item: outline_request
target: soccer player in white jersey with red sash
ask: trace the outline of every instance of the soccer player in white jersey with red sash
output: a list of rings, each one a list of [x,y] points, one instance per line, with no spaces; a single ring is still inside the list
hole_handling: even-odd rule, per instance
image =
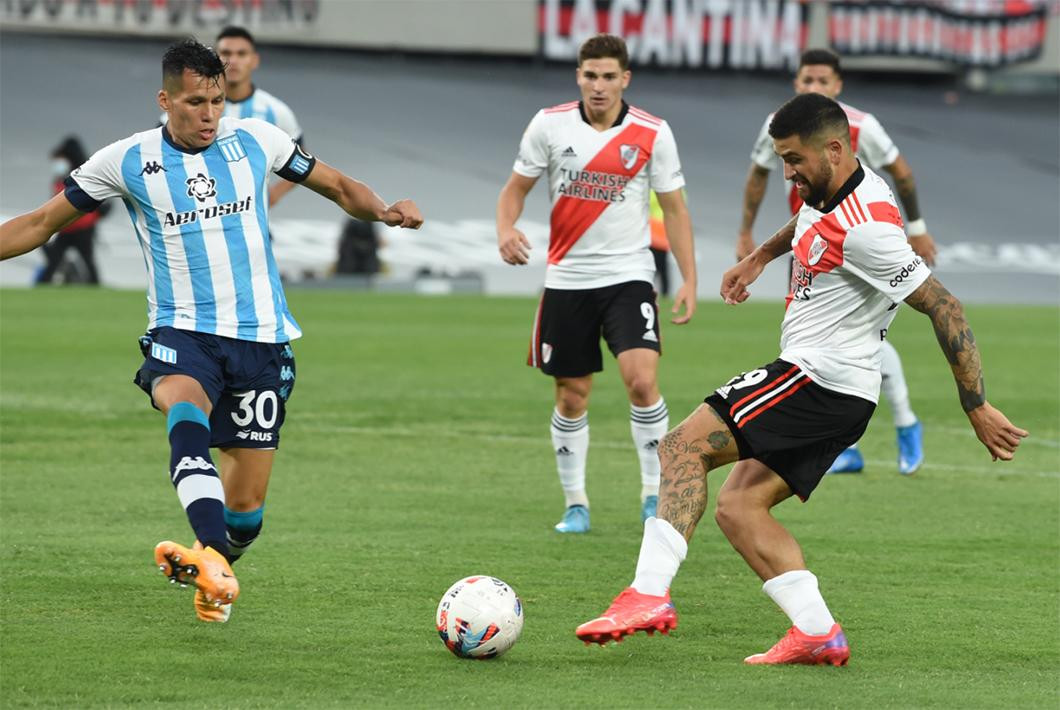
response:
[[[657,517],[647,520],[634,580],[601,616],[577,627],[576,636],[587,642],[605,643],[638,631],[667,631],[677,625],[677,614],[668,590],[707,505],[707,472],[737,461],[719,491],[715,519],[728,540],[763,581],[763,589],[792,620],[788,633],[770,650],[745,658],[747,664],[847,664],[850,652],[845,634],[830,612],[793,536],[771,514],[772,507],[794,495],[806,502],[837,453],[861,436],[875,407],[880,389],[880,348],[897,308],[903,301],[930,318],[957,385],[960,402],[976,434],[994,459],[1010,460],[1026,431],[1014,426],[986,400],[979,354],[960,302],[946,290],[908,243],[895,201],[885,182],[856,159],[843,107],[825,96],[809,93],[794,97],[776,112],[769,128],[776,149],[805,204],[787,225],[722,277],[722,296],[730,305],[747,300],[747,287],[773,258],[794,251],[796,287],[782,323],[781,354],[774,362],[737,375],[716,390],[661,442],[662,479]]]
[[[625,41],[613,35],[597,35],[580,46],[577,79],[582,99],[538,111],[524,133],[512,174],[501,192],[496,212],[500,255],[509,264],[528,264],[530,244],[515,224],[523,210],[526,196],[541,175],[547,174],[552,204],[548,255],[544,293],[534,319],[528,364],[555,378],[555,406],[551,421],[551,436],[567,508],[555,529],[563,534],[589,531],[589,503],[585,485],[589,432],[587,407],[594,373],[603,370],[601,335],[614,355],[630,401],[631,433],[640,463],[642,520],[655,514],[659,481],[658,442],[668,429],[668,410],[657,386],[660,332],[654,282],[655,264],[650,248],[650,192],[657,192],[672,250],[684,280],[673,304],[674,324],[688,323],[695,311],[696,277],[691,223],[682,193],[684,182],[673,134],[665,121],[627,103],[621,98],[631,78]]]
[[[101,149],[67,178],[65,190],[39,208],[0,225],[0,259],[17,256],[41,245],[54,233],[111,197],[123,199],[144,254],[148,275],[149,326],[139,343],[144,359],[134,380],[166,417],[170,452],[169,475],[196,539],[190,548],[167,540],[155,546],[155,561],[171,581],[195,585],[194,608],[202,621],[226,622],[240,587],[230,567],[260,534],[269,479],[295,377],[295,358],[290,342],[302,334],[287,305],[269,236],[267,187],[270,173],[304,185],[332,201],[353,217],[416,229],[423,222],[418,209],[409,199],[388,205],[368,187],[305,153],[284,131],[261,120],[225,117],[225,66],[212,50],[190,39],[170,47],[162,60],[163,82],[157,101],[169,118],[165,125],[130,136]],[[218,449],[218,467],[209,452]]]
[[[847,116],[851,131],[851,146],[862,163],[874,170],[885,170],[891,175],[906,216],[906,232],[913,250],[930,266],[934,265],[936,249],[921,214],[912,170],[876,117],[846,104],[840,103]],[[912,408],[900,357],[892,345],[885,340],[882,351],[882,389],[890,406],[896,430],[899,472],[906,475],[914,473],[923,463],[922,426]],[[752,163],[745,188],[743,215],[737,246],[737,258],[742,258],[753,251],[752,227],[767,186],[770,172],[779,164],[768,129],[772,115],[766,118],[752,149]],[[839,57],[829,49],[809,49],[802,54],[793,85],[797,94],[815,92],[836,100],[843,87]],[[858,473],[864,468],[863,456],[854,444],[840,453],[830,469],[829,473]],[[803,203],[794,185],[787,181],[787,198],[792,214],[796,214]]]

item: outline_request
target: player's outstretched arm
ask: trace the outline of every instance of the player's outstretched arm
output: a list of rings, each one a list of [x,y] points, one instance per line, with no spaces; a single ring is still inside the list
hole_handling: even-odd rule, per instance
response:
[[[755,247],[752,235],[753,226],[758,211],[767,189],[770,170],[762,167],[756,163],[752,163],[748,173],[744,191],[743,209],[740,229],[736,246],[736,257],[738,261],[751,254]]]
[[[797,214],[789,222],[749,255],[723,274],[720,293],[724,302],[731,305],[742,303],[751,295],[747,287],[756,280],[768,263],[777,257],[791,251],[797,220]]]
[[[672,311],[674,315],[672,322],[676,324],[684,324],[692,320],[696,307],[697,275],[692,225],[690,216],[684,199],[683,190],[679,189],[665,193],[657,193],[659,204],[663,212],[664,225],[671,249],[682,275],[683,284],[675,295]],[[682,304],[684,308],[684,314],[680,315]]]
[[[14,218],[0,225],[0,260],[17,256],[30,251],[45,243],[52,235],[84,214],[75,208],[63,193],[59,193],[39,208]]]
[[[919,256],[930,266],[934,266],[937,250],[933,238],[926,230],[926,226],[919,209],[918,198],[913,173],[908,163],[903,156],[899,155],[895,161],[883,167],[892,177],[907,220],[906,228],[909,242],[915,253]]]
[[[1022,438],[1027,436],[1028,432],[1011,424],[1002,412],[992,407],[986,399],[980,357],[974,336],[964,316],[962,304],[933,275],[904,300],[907,304],[930,317],[940,346],[953,372],[962,408],[968,416],[977,436],[990,452],[994,460],[1011,460]]]
[[[523,232],[514,227],[524,208],[526,197],[537,181],[537,178],[527,177],[513,171],[509,179],[502,189],[498,199],[496,215],[496,225],[498,241],[498,247],[502,260],[512,265],[523,265],[528,263],[531,244]]]
[[[350,216],[366,221],[380,221],[390,226],[417,229],[422,225],[423,219],[418,208],[412,200],[404,199],[388,205],[367,185],[348,176],[318,160],[310,173],[301,183],[337,204]]]

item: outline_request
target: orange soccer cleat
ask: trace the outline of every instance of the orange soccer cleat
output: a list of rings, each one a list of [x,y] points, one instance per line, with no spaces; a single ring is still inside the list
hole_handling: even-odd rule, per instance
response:
[[[838,622],[825,635],[808,635],[793,626],[789,629],[788,633],[767,652],[753,655],[743,659],[746,664],[796,664],[845,666],[848,662],[850,654],[847,640]]]
[[[576,630],[576,635],[587,644],[594,642],[603,645],[612,640],[620,642],[626,636],[641,630],[652,636],[656,630],[666,634],[677,626],[678,617],[668,592],[661,597],[638,593],[633,587],[628,587],[618,595],[603,615],[579,626]]]
[[[231,614],[232,603],[218,603],[208,601],[205,594],[202,590],[196,589],[194,597],[194,605],[197,617],[204,622],[211,622],[224,623],[228,621]]]
[[[239,585],[225,557],[211,547],[202,548],[198,543],[190,549],[172,541],[163,541],[156,546],[154,556],[159,568],[172,582],[184,585],[193,584],[202,595],[204,603],[219,608],[234,601],[239,596]]]

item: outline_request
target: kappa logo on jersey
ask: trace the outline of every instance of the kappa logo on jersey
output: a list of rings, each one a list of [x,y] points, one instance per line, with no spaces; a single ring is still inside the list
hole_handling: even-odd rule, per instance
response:
[[[196,177],[187,179],[186,182],[188,188],[187,195],[203,202],[207,199],[216,195],[216,180],[206,176],[199,172]]]
[[[237,162],[247,157],[246,153],[239,139],[238,135],[231,135],[216,141],[216,145],[227,162]]]
[[[619,147],[620,156],[623,166],[626,170],[630,170],[636,163],[640,151],[640,147],[635,145],[621,144]]]
[[[541,347],[542,359],[544,363],[548,363],[550,361],[553,351],[553,349],[551,345],[547,343],[542,343]]]
[[[822,258],[829,246],[827,241],[823,239],[819,233],[814,236],[808,251],[807,261],[810,266],[816,265]]]
[[[166,213],[164,225],[168,227],[185,225],[193,223],[201,219],[208,219],[240,213],[251,209],[253,200],[252,195],[245,198],[246,199],[200,208],[196,210],[178,213]]]
[[[150,161],[145,164],[140,174],[141,176],[145,174],[152,175],[162,172],[169,172],[162,165],[155,161]]]

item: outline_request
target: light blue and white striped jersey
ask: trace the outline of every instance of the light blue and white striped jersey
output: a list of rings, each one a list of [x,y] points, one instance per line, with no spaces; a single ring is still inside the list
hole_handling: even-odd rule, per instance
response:
[[[232,118],[257,118],[278,127],[283,130],[295,141],[301,143],[303,136],[303,132],[294,113],[287,104],[265,90],[254,87],[250,96],[241,101],[234,101],[226,98],[224,116]],[[160,124],[165,125],[168,120],[168,114],[163,113],[160,118]]]
[[[257,342],[282,343],[301,336],[301,330],[289,312],[270,241],[268,222],[268,180],[270,171],[297,182],[306,179],[316,160],[297,146],[285,132],[258,119],[221,118],[214,143],[195,152],[176,146],[164,127],[142,132],[103,148],[70,175],[65,194],[75,207],[88,211],[110,196],[123,198],[145,257],[148,279],[149,328],[165,326]]]

